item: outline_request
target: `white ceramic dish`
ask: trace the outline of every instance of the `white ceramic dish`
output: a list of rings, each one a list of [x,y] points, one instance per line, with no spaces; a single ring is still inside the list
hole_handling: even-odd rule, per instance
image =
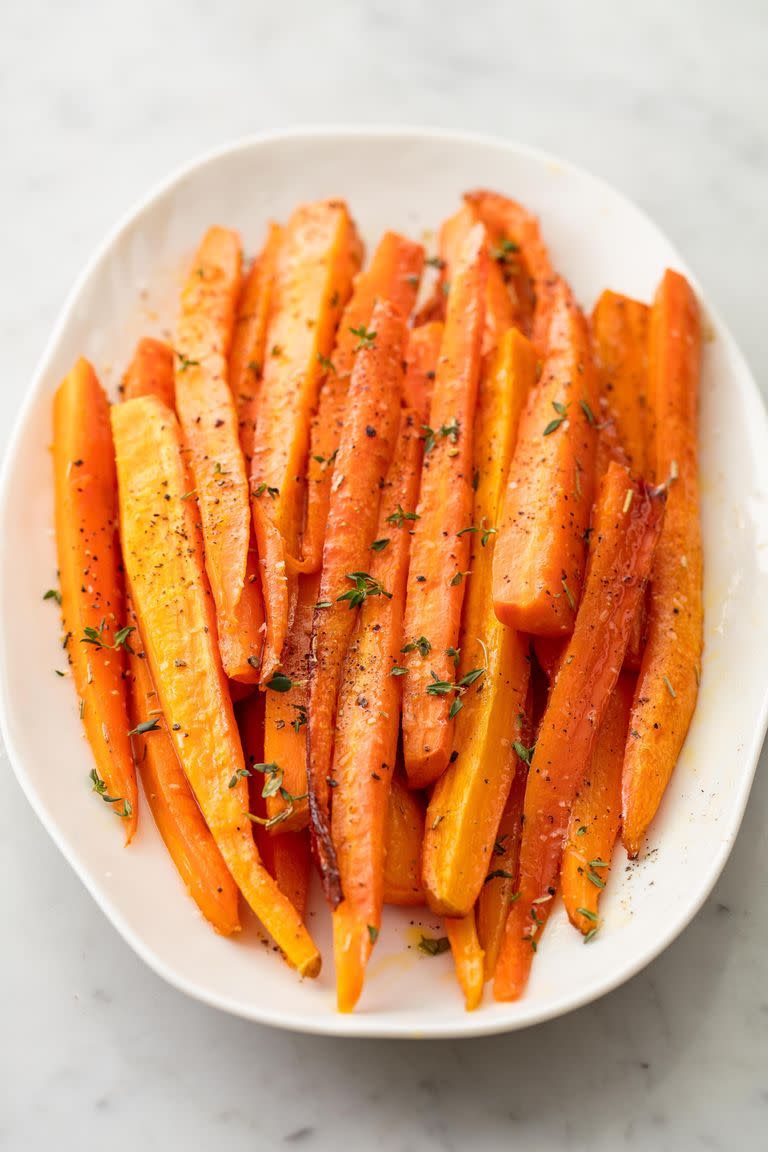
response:
[[[648,300],[665,266],[688,270],[670,243],[634,205],[595,178],[551,158],[499,141],[420,132],[316,131],[245,141],[205,158],[157,190],[111,235],[80,278],[59,321],[28,391],[4,467],[0,503],[0,655],[3,730],[15,771],[36,813],[96,900],[130,945],[162,976],[194,997],[244,1017],[292,1029],[341,1035],[439,1037],[483,1034],[523,1027],[580,1006],[624,982],[657,955],[688,923],[713,887],[737,834],[766,725],[768,660],[768,425],[756,386],[725,325],[708,311],[701,416],[705,561],[706,648],[698,711],[643,862],[626,869],[621,858],[603,902],[604,928],[587,948],[558,909],[546,931],[526,998],[516,1005],[487,1002],[474,1014],[465,1014],[448,957],[428,958],[414,948],[420,933],[439,930],[439,921],[424,912],[388,910],[358,1013],[336,1015],[328,919],[317,902],[310,922],[328,962],[319,981],[302,983],[260,940],[253,923],[236,942],[215,936],[187,897],[144,806],[138,837],[125,851],[114,819],[89,791],[90,754],[81,732],[72,684],[52,671],[65,666],[55,608],[41,593],[55,582],[50,444],[52,391],[80,353],[92,359],[105,382],[114,387],[138,336],[172,329],[180,276],[202,231],[214,221],[240,228],[247,251],[259,245],[268,217],[284,218],[297,201],[334,194],[346,197],[369,245],[386,226],[419,236],[455,208],[461,191],[481,184],[509,193],[539,213],[554,259],[588,308],[605,285]]]

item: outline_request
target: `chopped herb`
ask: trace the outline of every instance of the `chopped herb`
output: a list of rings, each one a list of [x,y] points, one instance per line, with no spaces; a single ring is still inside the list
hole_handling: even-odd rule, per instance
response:
[[[367,928],[371,944],[375,944],[378,938],[379,934],[379,930],[375,925],[368,924]]]
[[[414,512],[404,512],[401,505],[398,504],[396,511],[386,518],[386,523],[391,523],[397,527],[401,527],[404,521],[415,521],[419,519],[419,515]]]
[[[464,706],[461,700],[457,695],[454,699],[450,707],[448,715],[448,719],[453,719],[459,711]]]
[[[55,674],[60,677],[64,677],[67,673],[58,669],[55,669]]]
[[[552,406],[557,414],[565,418],[567,415],[567,411],[568,405],[557,401],[553,401]]]
[[[233,789],[236,785],[239,779],[243,778],[250,777],[251,773],[248,768],[243,767],[236,770],[236,771],[230,779],[228,783],[228,788]]]
[[[408,670],[404,667],[400,666],[394,666],[391,670],[390,675],[398,677],[401,676],[406,675]]]
[[[441,681],[433,670],[429,670],[433,681],[427,685],[426,691],[428,695],[437,696],[447,696],[454,690],[455,686],[451,683],[447,681]]]
[[[195,367],[200,365],[200,361],[188,358],[181,351],[176,350],[176,355],[179,361],[178,370],[180,372],[186,371],[189,367]]]
[[[576,835],[581,836],[585,835],[587,832],[587,827],[583,825],[578,828]]]
[[[107,787],[105,782],[100,776],[97,770],[94,767],[88,775],[92,783],[92,790],[96,792],[106,804],[113,805],[122,803],[123,809],[114,809],[116,815],[122,818],[129,818],[132,814],[132,807],[129,801],[121,797],[111,797],[107,792]]]
[[[474,683],[485,673],[486,669],[484,668],[477,668],[479,669],[474,669],[464,675],[458,682],[458,687],[465,688],[470,686]]]
[[[182,501],[186,501],[196,495],[196,489],[192,489],[182,495],[181,498]]]
[[[508,838],[508,834],[505,834],[495,840],[492,851],[494,855],[503,856],[506,851],[504,844],[504,841]]]
[[[270,486],[265,482],[260,482],[256,488],[254,494],[257,498],[262,496],[266,492],[274,500],[279,494],[279,488]]]
[[[290,677],[282,673],[275,673],[266,685],[267,688],[277,692],[284,693],[290,691],[293,686],[293,682]]]
[[[318,601],[315,605],[315,609],[326,609],[332,607],[332,601]]]
[[[406,283],[413,287],[418,287],[420,282],[420,277],[416,275],[409,275],[405,277]]]
[[[570,607],[572,611],[576,610],[575,600],[570,590],[565,577],[563,577],[561,582],[567,599]]]
[[[502,239],[498,246],[491,246],[489,249],[489,255],[491,259],[502,264],[510,262],[510,257],[515,254],[520,252],[520,246],[514,242],[506,239]]]
[[[378,552],[382,551],[389,544],[390,540],[389,538],[382,538],[373,542],[371,546],[371,550]]]
[[[425,455],[429,454],[435,447],[438,439],[449,439],[454,445],[458,442],[460,431],[459,421],[454,418],[450,424],[444,424],[436,431],[427,425],[422,425],[424,444],[424,451]]]
[[[582,398],[580,401],[580,405],[586,417],[589,424],[593,427],[597,427],[597,422],[593,412],[590,406],[586,400]]]
[[[601,889],[605,888],[605,882],[598,874],[591,870],[587,874],[588,880],[595,886]]]
[[[498,528],[487,526],[486,517],[482,517],[480,528],[476,526],[471,526],[461,529],[457,534],[457,538],[469,533],[481,533],[481,546],[485,547],[491,535],[497,534]]]
[[[330,358],[324,356],[320,354],[317,355],[317,360],[325,372],[331,372],[336,374],[336,370]]]
[[[270,355],[275,358],[281,356],[283,351],[282,347],[278,344],[274,344],[271,349]]]
[[[306,725],[308,722],[308,713],[305,705],[290,705],[296,710],[297,714],[295,718],[291,723],[293,730],[298,734],[302,726]]]
[[[514,879],[514,875],[510,872],[504,869],[494,869],[488,873],[483,883],[487,883],[496,878],[510,879]],[[502,853],[503,855],[503,848]]]
[[[98,628],[86,627],[80,642],[90,644],[98,648],[117,651],[122,646],[126,651],[130,651],[127,641],[131,633],[136,629],[132,626],[124,627],[115,632],[114,641],[111,645],[105,641],[104,637],[106,630],[106,620],[103,618]]]
[[[587,919],[592,922],[597,923],[598,919],[598,915],[589,909],[582,907],[576,909],[577,914],[581,914]]]
[[[402,653],[407,654],[413,651],[418,650],[423,659],[425,658],[431,650],[431,644],[427,638],[422,635],[412,642],[405,645],[401,650]]]
[[[57,589],[50,589],[45,592],[42,600],[55,600],[58,605],[61,605],[62,601],[62,597],[60,591]]]
[[[584,935],[583,940],[584,944],[586,944],[593,940],[596,935],[598,931],[598,927],[593,927]]]
[[[550,421],[546,426],[543,432],[543,436],[548,436],[557,430],[564,421],[564,418],[557,418]]]
[[[453,659],[454,663],[454,666],[458,666],[460,657],[460,650],[454,647],[450,647],[446,650],[445,654]]]
[[[469,573],[462,572],[458,572],[453,577],[450,582],[450,586],[455,586],[459,585],[462,581],[465,575],[468,575]]]
[[[422,935],[419,942],[418,947],[420,951],[429,956],[437,956],[451,949],[448,937],[429,937]]]
[[[433,256],[426,258],[424,262],[426,266],[432,267],[436,269],[441,270],[445,268],[445,261],[439,256]]]
[[[513,744],[513,749],[521,760],[530,766],[535,748],[535,744],[527,747],[520,741],[515,741]]]
[[[358,338],[358,342],[353,351],[356,352],[363,348],[370,348],[375,340],[377,334],[376,331],[369,331],[363,323],[358,328],[350,327],[349,332],[354,336]]]
[[[141,735],[150,732],[160,730],[161,726],[158,719],[152,719],[140,723],[133,729],[128,732],[128,736]]]
[[[588,866],[593,869],[598,868],[606,868],[610,866],[609,862],[605,861],[601,859],[596,859],[588,862]]]
[[[354,583],[354,588],[336,597],[337,601],[348,601],[349,608],[353,609],[363,603],[369,596],[382,595],[391,600],[392,594],[384,589],[381,583],[367,573],[361,572],[346,573],[346,578]]]

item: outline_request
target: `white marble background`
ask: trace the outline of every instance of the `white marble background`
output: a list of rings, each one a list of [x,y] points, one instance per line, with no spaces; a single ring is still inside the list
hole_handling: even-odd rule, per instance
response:
[[[768,360],[765,278],[768,247],[767,22],[763,0],[521,3],[439,0],[278,0],[136,0],[123,4],[1,0],[0,5],[0,364],[0,448],[47,334],[76,273],[105,231],[155,180],[201,151],[237,135],[304,122],[403,122],[495,132],[555,151],[613,181],[650,211],[677,242],[761,377]],[[768,1124],[768,901],[768,781],[759,773],[741,835],[716,892],[685,935],[641,976],[595,1005],[535,1030],[488,1040],[435,1043],[354,1042],[289,1036],[226,1017],[183,998],[146,969],[107,923],[38,825],[3,758],[0,780],[0,1149],[13,1151],[156,1148],[444,1149],[699,1149],[766,1148]]]

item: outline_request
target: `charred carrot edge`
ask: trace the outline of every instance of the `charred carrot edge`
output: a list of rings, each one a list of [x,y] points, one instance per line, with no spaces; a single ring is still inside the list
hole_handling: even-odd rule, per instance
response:
[[[454,961],[457,978],[465,999],[465,1007],[467,1011],[474,1011],[480,1004],[484,988],[484,954],[479,942],[474,908],[463,918],[449,918],[444,922]]]
[[[135,627],[128,659],[131,693],[132,749],[147,800],[155,822],[171,858],[190,895],[206,918],[219,933],[226,935],[239,931],[238,889],[205,822],[179,761],[164,720],[140,636],[137,619],[129,602],[128,613],[131,624]],[[143,732],[136,730],[154,724]]]
[[[195,516],[186,495],[186,476],[180,432],[174,415],[154,397],[142,397],[112,408],[111,415],[117,462],[121,538],[126,571],[153,681],[176,753],[206,821],[233,878],[265,928],[301,975],[317,975],[321,958],[300,917],[261,864],[253,838],[248,811],[246,767],[216,638],[213,604],[204,571]]]
[[[323,555],[318,604],[314,613],[308,708],[308,788],[314,847],[329,902],[335,908],[342,896],[330,828],[330,785],[337,698],[345,653],[355,623],[357,606],[371,596],[389,597],[393,593],[375,582],[370,574],[381,490],[397,441],[403,373],[404,323],[391,305],[383,300],[376,305],[370,323],[376,337],[362,338],[350,384],[347,411],[336,463]]]
[[[421,424],[427,424],[443,332],[443,323],[435,322],[412,329],[409,335],[406,356],[406,371],[403,386],[403,397],[405,406],[415,411]]]
[[[560,881],[564,906],[572,924],[591,940],[598,928],[598,903],[609,877],[613,852],[621,821],[621,773],[633,694],[636,678],[629,673],[622,673],[610,698],[587,773],[575,796],[562,860]]]
[[[488,863],[486,877],[476,905],[476,918],[479,942],[484,952],[484,979],[488,981],[494,978],[509,909],[517,896],[520,845],[522,836],[524,795],[527,778],[527,765],[518,755],[516,770]],[[518,734],[520,743],[525,750],[531,746],[524,727]]]
[[[317,403],[324,362],[331,356],[336,329],[361,260],[361,245],[344,201],[330,200],[301,205],[292,215],[285,228],[276,265],[263,371],[258,400],[251,472],[252,508],[259,555],[267,623],[266,646],[262,666],[262,683],[268,682],[280,665],[295,588],[295,574],[301,563],[301,537],[311,416]]]
[[[664,493],[652,493],[641,480],[634,482],[626,470],[613,462],[600,486],[593,528],[594,542],[587,571],[584,596],[569,645],[551,692],[532,757],[525,797],[523,835],[520,853],[520,898],[511,908],[495,976],[494,995],[499,1000],[516,999],[525,987],[533,958],[555,894],[561,856],[573,798],[585,774],[622,663],[631,625],[648,577],[663,518]]]
[[[96,764],[91,774],[94,789],[122,820],[127,844],[135,834],[138,812],[138,793],[128,734],[130,729],[125,674],[125,646],[129,639],[117,527],[117,485],[108,400],[89,362],[81,358],[59,387],[54,397],[54,468],[56,540],[66,649],[80,703],[80,713]]]
[[[480,190],[465,194],[464,199],[487,230],[494,255],[502,269],[504,279],[513,302],[514,323],[531,339],[542,356],[547,348],[552,310],[552,292],[557,280],[545,245],[542,239],[538,219],[515,201],[492,192]]]
[[[218,640],[225,672],[233,679],[256,683],[263,644],[262,628],[264,616],[258,581],[247,578],[254,573],[253,563],[249,572],[250,518],[247,481],[238,432],[236,410],[228,381],[228,359],[240,282],[241,251],[238,235],[223,228],[210,228],[203,239],[183,289],[175,374],[176,403],[194,483],[194,495],[199,505],[205,543],[205,561],[215,605]]]
[[[425,819],[425,808],[421,794],[409,790],[402,774],[401,764],[393,775],[387,808],[384,836],[383,894],[384,904],[399,906],[413,906],[425,904],[425,897],[421,881],[422,855]]]
[[[264,368],[267,330],[278,254],[282,238],[282,229],[277,223],[270,223],[264,248],[254,261],[241,288],[229,358],[229,382],[237,410],[240,441],[245,461],[246,477],[250,476],[259,392]]]
[[[561,280],[554,292],[553,310],[549,331],[549,350],[538,387],[533,391],[522,419],[494,551],[493,595],[496,614],[502,623],[528,633],[545,635],[570,634],[581,597],[592,496],[596,438],[596,400],[594,376],[586,324],[568,286]]]
[[[137,343],[133,358],[122,381],[122,395],[125,400],[145,395],[156,395],[168,408],[175,409],[174,360],[173,349],[165,342],[152,338],[144,338]]]
[[[388,300],[403,319],[407,319],[414,305],[423,266],[423,247],[393,232],[387,232],[381,239],[368,267],[357,277],[352,295],[342,317],[332,355],[322,366],[324,372],[317,412],[312,421],[310,455],[308,465],[307,509],[303,546],[304,565],[312,571],[320,567],[336,457],[345,416],[346,400],[355,359],[355,350],[360,343],[361,333],[370,329],[373,310],[377,299]]]
[[[264,726],[264,759],[268,762],[276,762],[282,770],[283,788],[289,799],[280,790],[266,799],[266,810],[276,832],[296,831],[306,827],[309,821],[307,790],[307,750],[306,727],[308,719],[308,677],[313,615],[318,598],[319,573],[298,576],[297,600],[292,627],[284,648],[283,673],[266,692]]]
[[[703,640],[702,553],[700,524],[697,433],[701,351],[700,317],[695,295],[684,277],[668,269],[659,287],[652,309],[650,331],[650,391],[656,418],[656,475],[661,480],[670,482],[665,520],[653,567],[647,641],[640,670],[623,770],[623,842],[630,856],[636,856],[660,803],[686,737],[697,700]]]
[[[494,842],[518,760],[510,738],[525,707],[530,667],[527,639],[501,625],[494,614],[491,591],[493,554],[497,519],[516,438],[520,413],[535,379],[537,357],[531,344],[516,330],[509,330],[481,379],[474,431],[474,475],[476,479],[471,523],[463,530],[471,538],[468,585],[459,642],[460,657],[453,678],[459,687],[455,697],[457,711],[451,763],[437,782],[429,804],[424,851],[424,882],[431,909],[449,916],[467,916],[483,887]],[[426,652],[421,659],[422,669],[433,657]]]
[[[453,734],[453,693],[438,686],[453,684],[456,666],[448,651],[457,647],[469,552],[468,536],[459,534],[469,523],[472,506],[473,421],[479,379],[488,263],[484,229],[479,225],[471,231],[452,284],[431,408],[431,429],[425,435],[425,454],[418,511],[414,522],[405,616],[405,633],[408,638],[426,637],[432,649],[426,662],[418,649],[407,654],[403,664],[409,672],[403,679],[403,745],[406,770],[411,787],[424,787],[434,782],[447,766]]]
[[[390,517],[397,508],[413,507],[417,498],[422,450],[420,431],[414,414],[406,410],[400,416],[397,443],[382,492],[378,520],[370,568],[371,585],[382,590],[382,594],[367,597],[361,607],[341,673],[332,773],[334,784],[331,828],[343,900],[342,933],[334,932],[334,943],[343,944],[343,955],[337,955],[337,999],[341,1011],[351,1011],[362,987],[364,967],[381,926],[386,827],[391,825],[388,808],[399,735],[401,650],[403,646],[403,616],[410,541],[407,532],[391,524]]]

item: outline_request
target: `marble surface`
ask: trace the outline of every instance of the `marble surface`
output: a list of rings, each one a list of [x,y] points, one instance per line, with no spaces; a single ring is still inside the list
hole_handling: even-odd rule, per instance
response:
[[[293,124],[348,121],[422,123],[508,135],[562,154],[604,176],[637,199],[673,237],[730,325],[759,378],[768,362],[762,253],[768,252],[768,139],[766,132],[765,10],[761,0],[574,4],[382,0],[185,3],[180,0],[55,4],[30,0],[0,6],[0,139],[3,145],[0,227],[1,450],[45,337],[80,266],[117,216],[174,166],[229,137]],[[597,1004],[535,1030],[482,1041],[415,1043],[334,1041],[281,1034],[226,1017],[186,999],[144,968],[98,911],[27,807],[4,756],[0,765],[0,905],[4,911],[0,963],[0,1148],[15,1152],[107,1146],[114,1152],[140,1147],[241,1149],[367,1147],[396,1150],[524,1148],[696,1150],[764,1147],[768,1109],[768,916],[764,880],[768,867],[768,787],[762,762],[739,841],[712,898],[685,934],[643,974]]]

